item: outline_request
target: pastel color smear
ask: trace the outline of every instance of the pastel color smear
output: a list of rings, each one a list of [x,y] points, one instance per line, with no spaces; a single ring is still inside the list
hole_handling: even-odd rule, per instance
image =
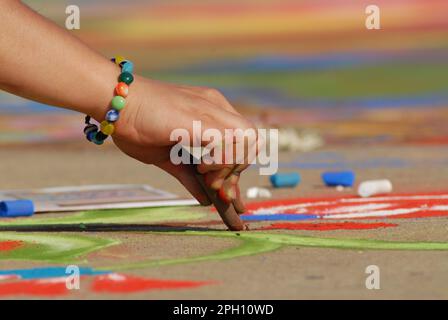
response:
[[[292,216],[316,216],[324,220],[331,219],[369,219],[424,218],[448,215],[448,192],[432,192],[434,193],[414,194],[399,194],[366,198],[362,198],[350,196],[342,197],[300,198],[294,199],[272,200],[248,204],[247,208],[252,216],[262,216],[268,211],[272,217],[277,214],[281,217],[286,213]]]
[[[176,221],[188,221],[198,219],[204,217],[204,213],[179,207],[180,208],[149,208],[110,210],[95,210],[82,212],[70,215],[62,215],[59,217],[45,217],[45,215],[37,216],[30,218],[26,218],[10,220],[0,220],[0,225],[42,225],[51,224],[102,223],[150,223]]]
[[[264,230],[275,230],[279,229],[288,230],[314,230],[319,231],[342,230],[354,230],[375,229],[391,227],[395,227],[399,225],[395,224],[387,223],[360,223],[347,222],[343,223],[275,223],[269,226],[263,227],[259,229]]]
[[[65,282],[58,282],[43,280],[28,280],[24,281],[15,282],[7,283],[0,283],[0,296],[16,296],[20,295],[35,296],[57,296],[64,295],[68,293]]]
[[[66,288],[66,280],[68,275],[65,267],[50,267],[46,268],[22,269],[0,271],[0,296],[17,296],[21,295],[36,296],[59,296],[68,294],[71,291]],[[84,286],[92,291],[99,293],[131,293],[152,290],[174,290],[198,287],[214,283],[209,281],[200,281],[178,280],[155,279],[131,276],[115,273],[108,271],[102,271],[84,267],[80,269],[80,274],[84,279],[89,276],[94,278],[91,283],[82,281],[89,284]],[[7,280],[3,284],[2,280]]]
[[[92,285],[92,290],[99,293],[129,293],[152,290],[183,289],[190,288],[194,288],[210,284],[210,282],[196,281],[183,281],[173,280],[149,279],[138,277],[119,274],[110,274],[108,275],[100,276],[95,278]]]
[[[0,252],[5,251],[9,251],[14,250],[20,247],[24,244],[22,241],[3,241],[1,242],[0,243]]]
[[[245,232],[237,233],[233,232],[211,231],[188,231],[184,232],[169,232],[173,236],[177,235],[204,236],[213,237],[232,238],[240,241],[240,245],[207,255],[184,258],[156,260],[150,260],[116,266],[107,266],[100,269],[128,270],[178,264],[195,263],[205,261],[218,261],[259,254],[273,251],[286,246],[340,249],[367,250],[448,250],[448,243],[440,242],[420,242],[386,241],[367,239],[349,239],[323,238],[307,236],[300,236],[289,234],[285,234],[258,232]]]
[[[66,273],[66,267],[44,267],[42,268],[21,269],[7,270],[0,270],[0,276],[15,276],[20,278],[29,280],[36,279],[53,278],[62,277],[66,277],[71,273]],[[107,274],[109,271],[98,271],[91,268],[81,267],[79,269],[81,276],[87,276]]]
[[[119,242],[115,240],[92,237],[81,235],[42,234],[37,234],[29,233],[25,234],[5,232],[0,232],[0,240],[15,241],[19,241],[28,244],[14,250],[4,251],[0,254],[0,260],[15,260],[38,261],[57,262],[61,263],[77,261],[81,257],[94,251],[118,244]]]
[[[255,215],[242,215],[240,216],[243,221],[267,221],[284,220],[288,221],[303,220],[317,219],[319,217],[316,215],[294,214],[259,214]]]

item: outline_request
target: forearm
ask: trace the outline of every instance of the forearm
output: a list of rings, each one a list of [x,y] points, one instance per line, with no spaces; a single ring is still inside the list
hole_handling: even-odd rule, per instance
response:
[[[0,88],[11,93],[40,102],[73,110],[88,114],[98,119],[103,117],[113,96],[113,90],[120,72],[119,68],[108,60],[89,48],[68,32],[42,17],[18,1],[12,0],[1,0],[0,5]]]

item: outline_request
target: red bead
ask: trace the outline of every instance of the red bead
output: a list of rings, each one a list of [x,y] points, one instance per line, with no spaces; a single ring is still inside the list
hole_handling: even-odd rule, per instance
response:
[[[116,87],[115,90],[116,94],[125,98],[127,97],[129,90],[129,88],[127,84],[123,82],[119,82]]]

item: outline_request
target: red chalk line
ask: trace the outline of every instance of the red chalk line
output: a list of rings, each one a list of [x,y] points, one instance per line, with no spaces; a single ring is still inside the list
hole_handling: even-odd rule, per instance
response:
[[[390,223],[364,223],[346,222],[341,223],[275,223],[265,227],[260,228],[257,230],[276,230],[280,229],[287,230],[311,230],[318,231],[341,230],[352,230],[375,229],[391,227],[396,227],[399,225]]]

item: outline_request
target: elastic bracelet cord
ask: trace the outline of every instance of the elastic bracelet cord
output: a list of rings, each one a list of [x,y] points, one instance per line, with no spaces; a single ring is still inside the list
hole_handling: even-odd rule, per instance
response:
[[[114,123],[119,120],[120,111],[124,109],[126,102],[125,98],[128,96],[129,90],[129,85],[134,81],[133,72],[134,66],[132,62],[121,56],[116,56],[110,60],[121,67],[121,73],[118,79],[119,82],[116,86],[114,91],[115,95],[110,103],[111,109],[106,112],[105,120],[100,123],[100,128],[95,124],[90,124],[91,116],[85,116],[85,124],[84,133],[88,141],[95,143],[97,145],[102,145],[107,138],[114,133],[115,127]]]

